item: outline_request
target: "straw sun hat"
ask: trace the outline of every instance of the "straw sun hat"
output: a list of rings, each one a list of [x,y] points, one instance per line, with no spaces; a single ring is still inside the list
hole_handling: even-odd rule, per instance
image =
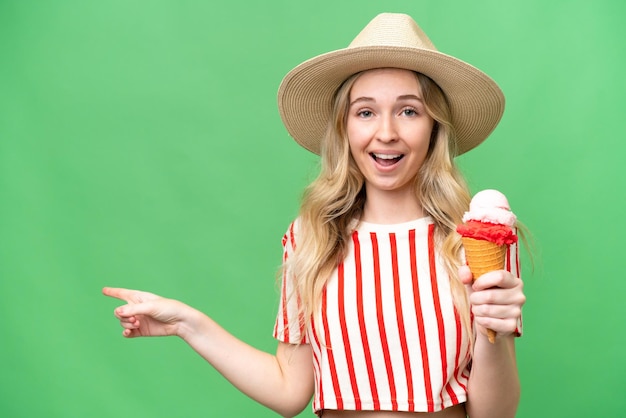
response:
[[[322,140],[330,117],[333,98],[336,91],[347,78],[358,72],[370,69],[390,67],[412,70],[426,75],[438,84],[445,94],[451,109],[453,124],[456,132],[457,154],[467,152],[484,141],[497,125],[504,111],[504,97],[498,85],[488,76],[476,68],[460,60],[437,51],[433,44],[410,16],[402,14],[385,13],[377,16],[361,31],[348,47],[320,55],[304,62],[293,69],[282,80],[278,93],[278,107],[283,122],[289,133],[301,146],[314,153],[319,154]]]

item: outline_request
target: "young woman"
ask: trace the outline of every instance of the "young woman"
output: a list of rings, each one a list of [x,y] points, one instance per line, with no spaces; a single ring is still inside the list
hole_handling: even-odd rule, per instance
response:
[[[104,294],[128,302],[114,311],[127,336],[179,335],[242,392],[286,417],[301,413],[313,396],[313,408],[320,417],[367,417],[430,416],[455,418],[514,417],[520,394],[514,347],[524,296],[518,272],[517,250],[513,247],[505,270],[486,273],[474,282],[464,260],[460,238],[454,231],[469,203],[469,193],[452,159],[482,142],[496,126],[502,114],[504,100],[498,86],[484,73],[450,56],[439,53],[409,16],[383,13],[369,23],[348,48],[324,54],[303,63],[287,74],[279,90],[279,108],[286,128],[298,143],[323,157],[320,175],[306,190],[300,213],[285,235],[281,301],[274,331],[279,346],[273,356],[239,341],[204,314],[180,302],[135,290],[104,288]],[[497,331],[496,343],[488,342],[486,329]]]

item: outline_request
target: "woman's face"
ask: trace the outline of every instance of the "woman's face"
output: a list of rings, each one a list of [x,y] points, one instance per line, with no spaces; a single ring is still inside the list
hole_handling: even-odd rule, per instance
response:
[[[365,179],[365,185],[368,197],[377,192],[403,192],[414,193],[412,188],[413,182],[426,157],[434,121],[426,112],[417,78],[412,71],[398,69],[377,69],[364,72],[354,83],[349,96],[349,107],[347,119],[347,132],[351,153],[358,167]]]

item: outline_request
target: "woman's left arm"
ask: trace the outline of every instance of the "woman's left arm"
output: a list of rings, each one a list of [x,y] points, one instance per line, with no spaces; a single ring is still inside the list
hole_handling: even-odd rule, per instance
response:
[[[471,274],[466,266],[459,270],[460,279],[468,284],[469,297],[477,333],[475,341],[470,378],[468,384],[468,399],[466,405],[467,414],[471,418],[514,418],[520,398],[520,387],[515,350],[515,340],[522,309],[525,299],[522,280],[504,270],[487,273],[471,284]],[[498,334],[494,344],[488,341],[487,329],[492,329]]]

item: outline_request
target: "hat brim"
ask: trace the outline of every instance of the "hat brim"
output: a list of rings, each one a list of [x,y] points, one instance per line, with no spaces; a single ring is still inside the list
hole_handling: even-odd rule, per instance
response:
[[[378,68],[397,68],[411,70],[424,74],[437,83],[444,93],[450,107],[457,145],[457,155],[467,152],[483,142],[496,127],[504,111],[504,95],[496,83],[483,72],[461,60],[434,50],[406,47],[380,46],[369,46],[341,49],[314,57],[297,66],[285,76],[278,90],[278,107],[283,122],[289,133],[301,146],[318,155],[331,113],[335,92],[348,77],[362,71]]]

